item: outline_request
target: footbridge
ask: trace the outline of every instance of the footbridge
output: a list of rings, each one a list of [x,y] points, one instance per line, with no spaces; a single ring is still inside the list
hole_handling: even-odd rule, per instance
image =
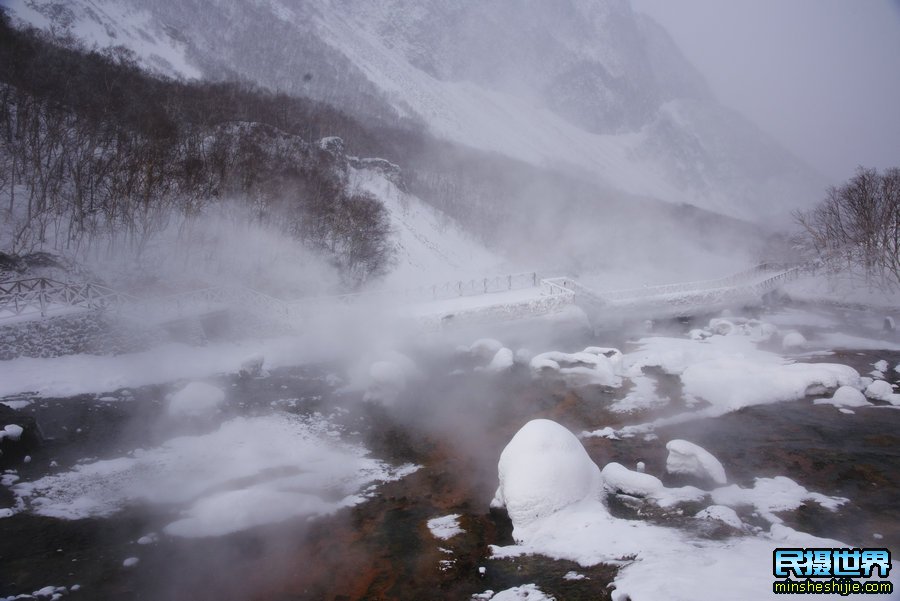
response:
[[[46,278],[33,278],[0,283],[0,326],[22,321],[87,311],[104,311],[149,324],[164,324],[225,311],[250,314],[297,328],[327,310],[343,307],[376,305],[412,316],[430,328],[443,327],[450,324],[518,319],[557,312],[572,304],[582,308],[594,323],[608,319],[673,317],[759,301],[765,294],[800,276],[804,267],[763,264],[720,279],[619,290],[596,290],[571,277],[545,277],[536,272],[522,273],[452,282],[401,290],[380,290],[335,296],[306,297],[292,300],[279,299],[244,286],[218,286],[153,298],[141,298],[115,290],[101,284],[64,282]]]

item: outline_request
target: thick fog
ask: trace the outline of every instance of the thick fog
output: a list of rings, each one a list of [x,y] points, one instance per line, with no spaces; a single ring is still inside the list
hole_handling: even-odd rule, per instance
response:
[[[815,256],[798,242],[796,210],[809,208],[859,164],[884,167],[896,162],[900,5],[819,1],[684,4],[650,0],[462,0],[290,0],[244,3],[119,0],[0,0],[0,98],[0,456],[0,560],[0,601],[79,593],[91,598],[251,599],[488,599],[509,586],[554,587],[554,598],[664,599],[678,576],[710,586],[684,598],[757,597],[770,586],[771,547],[856,546],[874,531],[885,546],[900,541],[897,524],[880,522],[896,504],[896,456],[872,460],[896,442],[896,411],[865,412],[870,405],[900,405],[900,343],[886,296],[840,296]],[[872,504],[856,493],[875,482],[885,493]],[[430,526],[436,520],[460,531],[445,539]],[[832,436],[836,418],[857,428]],[[517,436],[524,453],[503,451]],[[886,209],[875,220],[900,224]],[[857,440],[851,452],[829,443]],[[846,502],[857,513],[832,516]]]
[[[647,13],[666,27],[690,61],[704,74],[712,89],[722,102],[740,111],[835,183],[848,179],[859,165],[882,169],[896,165],[900,154],[900,78],[897,74],[897,58],[900,54],[900,4],[895,0],[848,2],[840,0],[744,0],[734,1],[696,0],[674,3],[663,0],[633,0],[634,9]]]

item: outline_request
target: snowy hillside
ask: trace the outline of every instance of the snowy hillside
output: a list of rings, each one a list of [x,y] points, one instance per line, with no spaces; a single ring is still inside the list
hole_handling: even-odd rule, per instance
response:
[[[478,3],[459,0],[424,5],[413,0],[284,1],[266,0],[236,5],[215,0],[139,2],[142,11],[123,8],[131,1],[72,0],[62,5],[44,0],[14,0],[8,4],[11,14],[38,27],[63,31],[100,46],[124,43],[149,66],[190,76],[250,78],[277,89],[326,101],[376,123],[400,115],[423,123],[439,137],[540,165],[569,170],[624,192],[679,203],[687,203],[733,216],[758,220],[783,215],[818,198],[824,186],[819,176],[740,116],[721,107],[660,25],[633,11],[626,0],[529,2],[526,11],[514,0]]]
[[[393,234],[396,264],[386,277],[384,285],[389,288],[434,284],[457,279],[466,279],[502,272],[502,260],[460,229],[458,225],[439,212],[425,204],[418,198],[399,189],[392,181],[376,170],[362,170],[352,169],[350,173],[350,185],[372,194],[382,202],[389,213]]]

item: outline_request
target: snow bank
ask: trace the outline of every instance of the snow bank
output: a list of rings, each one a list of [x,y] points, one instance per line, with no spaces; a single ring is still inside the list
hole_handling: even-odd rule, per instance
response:
[[[717,489],[711,492],[713,501],[717,504],[731,507],[752,506],[765,518],[772,523],[782,523],[781,519],[774,515],[775,512],[795,510],[807,502],[814,502],[827,509],[834,511],[849,500],[841,497],[831,497],[818,493],[811,492],[791,479],[783,476],[778,476],[773,478],[755,478],[754,488],[746,489],[733,485]]]
[[[210,414],[219,408],[225,399],[225,392],[210,384],[202,382],[192,382],[172,395],[167,406],[167,413],[174,417],[198,417]]]
[[[763,362],[735,357],[727,357],[696,363],[686,368],[681,376],[685,394],[697,399],[701,399],[711,404],[713,411],[707,414],[722,414],[748,406],[800,399],[810,394],[815,394],[842,386],[851,386],[859,384],[859,373],[849,366],[823,363],[811,364],[796,363],[787,365],[769,360]]]
[[[365,500],[358,491],[374,482],[392,480],[407,474],[413,467],[392,468],[368,456],[366,448],[335,442],[338,433],[324,417],[304,419],[284,413],[258,417],[240,417],[224,422],[216,431],[202,435],[176,437],[153,449],[139,449],[123,457],[80,464],[67,471],[43,477],[36,481],[13,484],[12,491],[26,508],[39,515],[67,519],[110,516],[128,505],[144,504],[182,507],[182,517],[165,527],[169,534],[188,537],[215,536],[303,515],[321,515]]]
[[[434,537],[442,540],[446,540],[464,532],[459,524],[460,514],[451,514],[446,516],[428,520],[427,526]]]
[[[494,591],[490,590],[471,596],[472,601],[555,601],[555,598],[544,593],[534,584],[525,584],[495,593]]]
[[[824,332],[818,336],[816,341],[818,345],[825,348],[851,350],[900,351],[900,344],[886,340],[854,336],[840,332]]]
[[[597,497],[600,483],[600,470],[590,458],[578,438],[564,427],[550,420],[536,419],[527,423],[514,435],[501,454],[498,465],[499,484],[492,506],[506,507],[515,530],[582,500]]]
[[[561,378],[571,385],[576,386],[595,385],[613,387],[620,387],[623,379],[617,374],[621,369],[623,355],[618,350],[600,347],[589,347],[583,351],[575,353],[567,353],[556,351],[552,351],[539,354],[533,357],[530,362],[532,373],[537,377],[551,374]]]
[[[717,484],[723,485],[727,483],[727,479],[724,468],[717,458],[700,446],[685,440],[676,439],[669,442],[666,447],[669,452],[666,464],[666,471],[673,474],[684,474],[691,475],[704,479],[708,478]]]
[[[322,361],[338,356],[337,340],[332,348],[319,341],[315,343],[301,337],[293,336],[235,343],[210,344],[200,348],[182,344],[167,344],[142,352],[114,356],[74,355],[52,358],[20,358],[0,362],[0,398],[24,392],[32,392],[45,397],[66,397],[88,393],[98,393],[181,380],[194,380],[209,377],[222,373],[237,373],[248,354],[259,353],[265,356],[269,369],[292,365],[299,365],[312,360]]]
[[[871,405],[866,399],[862,392],[851,386],[841,386],[836,390],[831,398],[817,399],[813,402],[816,404],[830,404],[839,407],[857,407]]]

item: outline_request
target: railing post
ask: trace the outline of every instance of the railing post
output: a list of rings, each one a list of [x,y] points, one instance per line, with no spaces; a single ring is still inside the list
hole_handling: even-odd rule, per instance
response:
[[[40,289],[38,296],[41,316],[42,318],[46,316],[46,301],[45,294],[46,280],[43,278],[41,278],[39,287]]]

